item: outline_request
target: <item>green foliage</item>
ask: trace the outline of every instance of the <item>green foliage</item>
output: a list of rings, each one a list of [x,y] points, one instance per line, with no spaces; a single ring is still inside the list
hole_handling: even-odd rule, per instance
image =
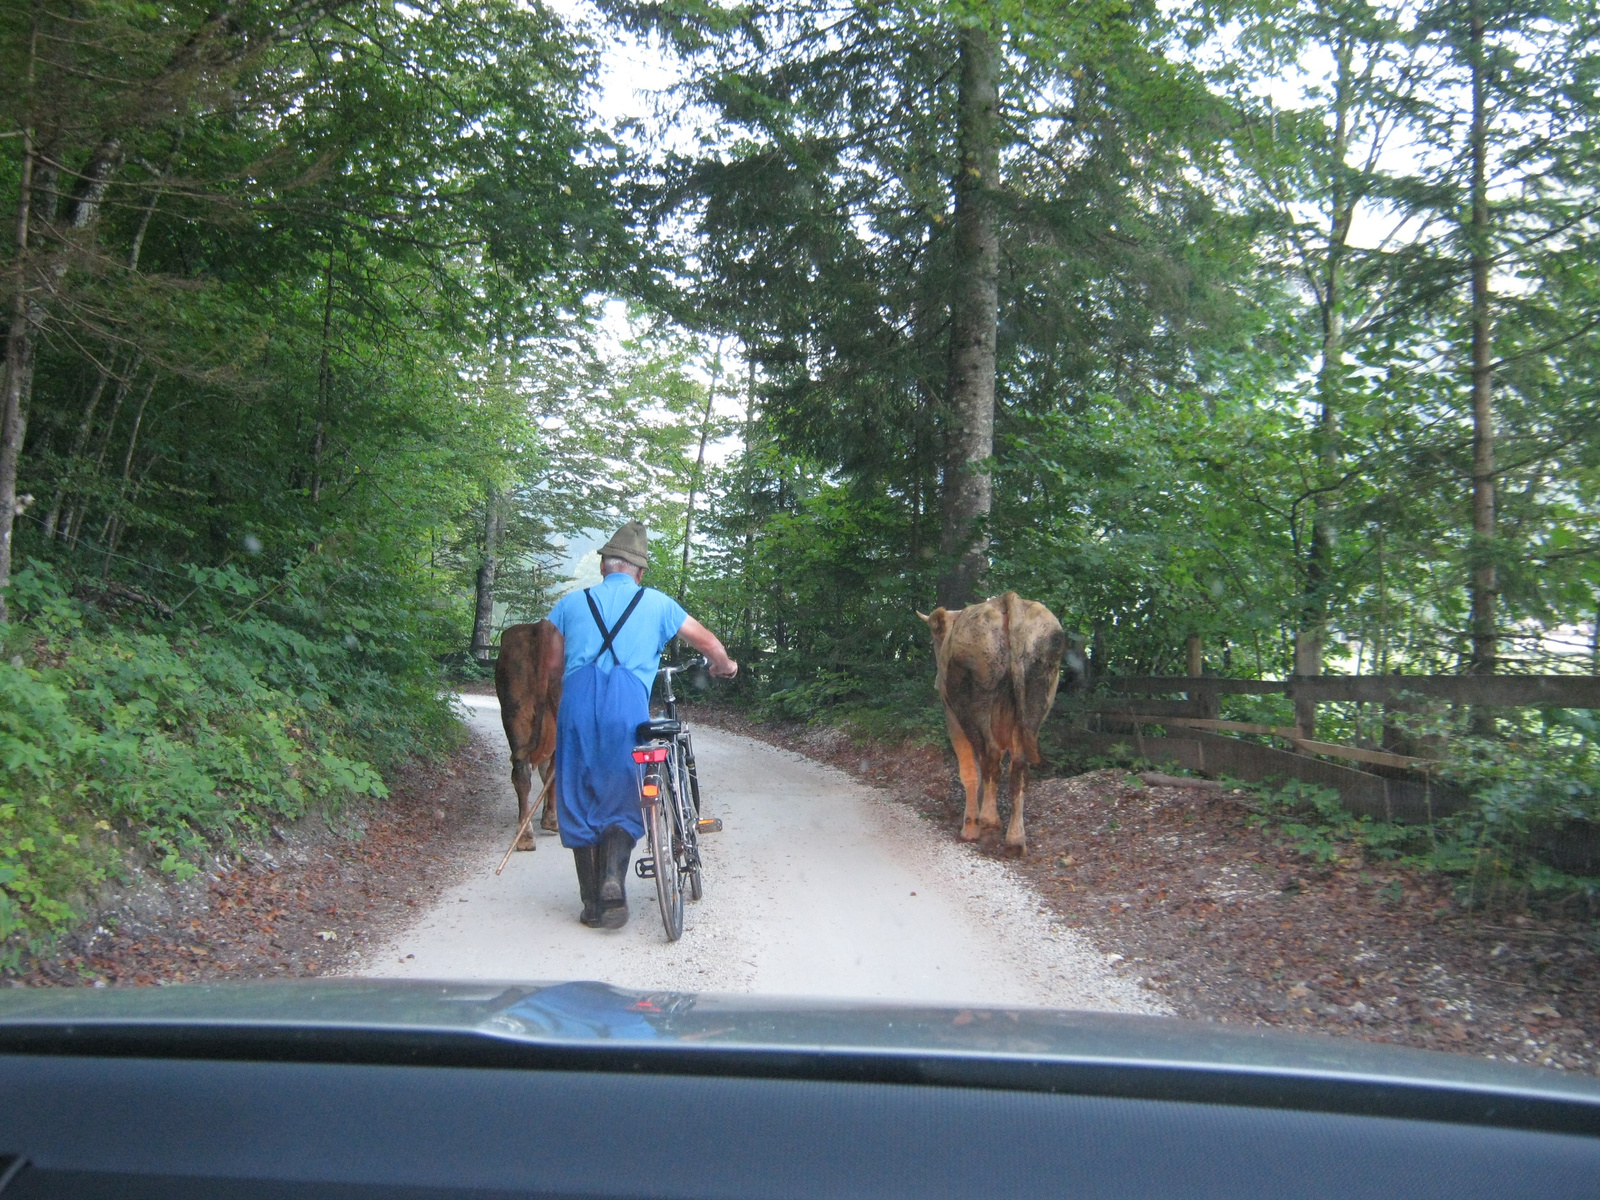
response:
[[[1318,863],[1353,858],[1457,877],[1457,897],[1465,906],[1481,905],[1493,897],[1519,904],[1531,896],[1600,895],[1600,880],[1564,871],[1545,861],[1540,838],[1572,826],[1591,827],[1600,817],[1596,799],[1597,772],[1591,746],[1570,741],[1517,742],[1462,737],[1443,775],[1472,794],[1474,805],[1426,825],[1399,825],[1349,813],[1335,791],[1300,781],[1251,787],[1255,797],[1250,824],[1283,836],[1298,853]],[[1552,724],[1563,725],[1571,715],[1556,710],[1545,715]],[[1395,881],[1389,900],[1398,900],[1401,886]]]
[[[764,697],[758,710],[763,717],[780,720],[814,720],[824,711],[852,699],[859,701],[863,695],[862,683],[846,673],[823,671],[803,682],[770,690]]]
[[[1595,740],[1600,731],[1591,712],[1552,708],[1534,711],[1514,725],[1509,721],[1502,737],[1473,736],[1460,727],[1452,729],[1448,742],[1450,754],[1442,775],[1475,794],[1481,806],[1472,819],[1482,822],[1485,838],[1502,841],[1525,838],[1533,828],[1557,826],[1570,821],[1600,822],[1600,754]]]
[[[36,561],[15,576],[10,594],[18,619],[5,629],[10,660],[0,664],[0,942],[13,965],[22,947],[73,922],[95,885],[120,871],[127,850],[179,879],[192,875],[204,855],[259,835],[273,821],[292,821],[311,811],[331,812],[355,797],[383,798],[387,793],[377,765],[451,745],[459,735],[420,646],[389,645],[387,669],[376,669],[345,628],[394,639],[406,623],[402,613],[380,611],[335,594],[309,592],[302,581],[293,598],[247,607],[265,593],[265,584],[235,569],[195,571],[194,615],[148,624],[111,623],[96,607],[71,598],[59,573]],[[320,628],[305,621],[305,606],[315,598],[325,609]]]
[[[1299,854],[1319,864],[1358,854],[1378,859],[1393,858],[1396,840],[1407,836],[1398,826],[1353,815],[1343,806],[1336,791],[1293,779],[1280,786],[1265,785],[1252,788],[1256,797],[1253,812],[1246,822],[1254,828],[1269,828],[1285,837]]]
[[[885,690],[869,686],[865,681],[843,672],[831,672],[797,684],[763,691],[754,711],[763,720],[823,722],[838,726],[859,740],[928,743],[944,738],[943,708],[924,679],[905,679]]]

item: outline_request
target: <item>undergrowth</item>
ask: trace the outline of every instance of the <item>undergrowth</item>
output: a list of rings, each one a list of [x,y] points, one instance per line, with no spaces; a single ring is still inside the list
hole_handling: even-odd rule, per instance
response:
[[[1565,871],[1543,860],[1537,851],[1538,821],[1528,822],[1528,793],[1515,788],[1482,795],[1474,808],[1424,824],[1410,825],[1380,821],[1350,813],[1334,790],[1299,780],[1279,785],[1242,785],[1250,794],[1248,824],[1279,837],[1302,856],[1318,864],[1358,861],[1447,876],[1455,881],[1455,901],[1465,909],[1498,906],[1521,908],[1533,903],[1581,900],[1591,910],[1600,894],[1600,879]]]
[[[1265,784],[1229,781],[1251,795],[1252,822],[1278,836],[1315,863],[1351,858],[1446,876],[1456,881],[1456,901],[1464,907],[1573,904],[1594,913],[1600,906],[1600,721],[1588,710],[1529,709],[1500,712],[1490,734],[1473,734],[1468,711],[1400,716],[1394,722],[1404,737],[1444,758],[1434,768],[1436,778],[1471,798],[1465,810],[1421,824],[1388,823],[1350,813],[1334,790],[1303,781]],[[1096,756],[1053,747],[1051,768],[1067,773],[1113,767],[1140,771],[1157,765],[1140,756],[1132,739]]]
[[[139,861],[180,880],[193,874],[206,854],[254,837],[273,822],[294,820],[316,809],[331,813],[354,798],[386,796],[381,770],[413,752],[441,751],[459,735],[418,644],[409,649],[392,616],[301,592],[262,602],[264,585],[239,571],[191,568],[195,598],[181,615],[143,619],[108,613],[69,592],[67,579],[35,561],[13,576],[0,671],[0,969],[15,968],[24,954],[37,955],[81,916],[98,887]]]
[[[760,691],[753,709],[758,719],[833,724],[858,740],[928,743],[944,736],[943,708],[925,671],[913,676],[879,673],[870,678],[839,671],[822,671],[806,681]]]

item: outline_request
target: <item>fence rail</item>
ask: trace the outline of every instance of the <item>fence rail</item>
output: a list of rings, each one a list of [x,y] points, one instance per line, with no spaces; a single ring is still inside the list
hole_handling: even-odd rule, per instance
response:
[[[1380,704],[1387,715],[1435,711],[1447,704],[1489,707],[1540,706],[1600,709],[1600,676],[1299,676],[1281,680],[1250,680],[1198,675],[1109,677],[1098,682],[1093,693],[1062,697],[1048,737],[1058,748],[1104,754],[1124,745],[1151,761],[1169,761],[1206,774],[1227,774],[1251,781],[1293,778],[1335,788],[1351,810],[1387,820],[1428,820],[1466,807],[1470,797],[1433,777],[1444,747],[1436,737],[1409,740],[1402,734],[1383,745],[1339,745],[1315,737],[1315,708],[1322,703]],[[1219,698],[1230,695],[1281,695],[1296,703],[1295,725],[1274,725],[1221,719]],[[1292,748],[1286,749],[1228,734],[1275,738]],[[1152,725],[1165,729],[1165,736],[1145,736]]]
[[[1513,676],[1405,675],[1359,676],[1296,676],[1279,682],[1203,676],[1109,677],[1099,683],[1109,693],[1129,695],[1159,695],[1177,693],[1216,695],[1248,694],[1255,695],[1283,694],[1292,699],[1326,702],[1389,703],[1411,697],[1482,706],[1530,706],[1547,705],[1578,708],[1600,708],[1600,677],[1576,675]]]

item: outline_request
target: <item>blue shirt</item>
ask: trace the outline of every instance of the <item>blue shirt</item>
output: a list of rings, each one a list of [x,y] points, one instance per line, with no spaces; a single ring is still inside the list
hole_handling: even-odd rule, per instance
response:
[[[686,610],[665,593],[646,587],[642,598],[612,643],[616,658],[609,652],[599,659],[600,670],[607,674],[617,663],[640,679],[648,693],[653,687],[662,651],[688,617]],[[552,609],[548,617],[565,638],[565,676],[595,661],[603,640],[582,590],[576,590],[561,598]],[[627,573],[618,571],[606,576],[600,584],[589,589],[608,629],[612,629],[640,587]]]

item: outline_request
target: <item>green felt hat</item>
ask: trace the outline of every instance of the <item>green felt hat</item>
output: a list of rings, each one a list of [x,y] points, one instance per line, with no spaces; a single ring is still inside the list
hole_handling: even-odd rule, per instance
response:
[[[638,521],[632,520],[624,524],[599,551],[601,558],[619,558],[641,569],[648,566],[649,559],[646,527]]]

